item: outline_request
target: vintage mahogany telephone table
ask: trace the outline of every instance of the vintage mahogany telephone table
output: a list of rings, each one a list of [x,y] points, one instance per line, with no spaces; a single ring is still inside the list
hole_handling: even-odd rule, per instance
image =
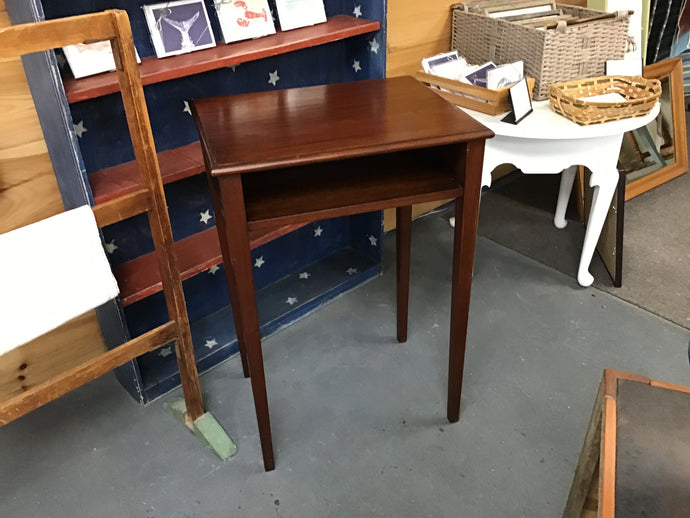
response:
[[[250,238],[283,226],[395,207],[397,211],[397,337],[400,342],[407,340],[407,327],[411,218],[411,204],[455,198],[456,222],[454,238],[447,418],[454,423],[459,417],[462,377],[485,140],[493,136],[492,132],[412,78],[400,77],[193,100],[192,109],[200,136],[222,250],[245,376],[251,377],[265,470],[275,468],[250,250]]]

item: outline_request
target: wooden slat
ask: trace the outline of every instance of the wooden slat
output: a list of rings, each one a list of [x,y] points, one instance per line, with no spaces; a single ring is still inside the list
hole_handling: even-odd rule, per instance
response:
[[[137,163],[136,161],[130,161],[116,166],[100,170],[90,174],[88,178],[96,204],[102,203],[123,195],[133,193],[141,188]],[[157,153],[163,183],[168,184],[203,172],[205,168],[200,145],[197,141],[187,145]]]
[[[297,224],[292,224],[279,226],[272,229],[268,229],[259,231],[255,231],[249,230],[250,249],[253,249],[300,228],[306,225],[306,223],[299,223]]]
[[[601,444],[599,498],[599,515],[603,518],[613,518],[615,514],[615,495],[616,461],[617,427],[616,423],[617,405],[616,399],[607,395],[604,398],[602,433]]]
[[[0,33],[0,57],[13,57],[34,52],[42,51],[59,47],[93,41],[111,39],[115,36],[111,16],[107,13],[94,13],[84,15],[47,21],[36,24],[26,24],[10,27]]]
[[[152,208],[149,194],[145,190],[140,190],[135,192],[93,207],[93,212],[99,227],[103,227],[142,213]]]
[[[2,80],[2,90],[0,94],[0,110],[2,117],[0,128],[0,219],[0,234],[38,221],[62,212],[64,208],[51,162],[21,60],[14,58],[0,61],[0,76]],[[4,400],[44,381],[53,375],[93,357],[105,350],[98,323],[94,312],[90,312],[39,338],[0,357],[0,400]],[[4,1],[0,0],[0,29],[10,26]]]
[[[157,259],[169,318],[177,324],[178,336],[176,355],[188,418],[193,421],[200,417],[204,412],[188,316],[177,259],[173,249],[173,238],[169,216],[147,108],[142,85],[137,66],[136,57],[129,20],[125,11],[115,10],[109,12],[112,17],[116,38],[112,43],[113,56],[115,61],[117,78],[135,157],[139,165],[140,182],[150,198],[151,208],[148,212],[148,219]]]
[[[273,35],[251,40],[233,43],[227,45],[220,43],[215,47],[177,56],[173,56],[162,59],[154,57],[142,59],[139,70],[144,85],[151,84],[187,76],[310,47],[380,30],[380,22],[343,15],[339,15],[331,18],[325,23],[289,31],[280,31]],[[64,81],[68,102],[72,103],[106,95],[118,91],[116,73],[106,73],[76,80],[68,78]]]
[[[6,353],[0,357],[0,401],[19,394],[59,374],[103,353],[106,349],[95,313],[91,311],[66,323],[58,328]]]
[[[648,384],[652,381],[646,377],[621,371],[610,369],[605,369],[603,378],[604,382],[605,395],[608,397],[615,398],[617,394],[618,382],[619,379],[624,379]]]
[[[162,290],[162,284],[159,271],[157,266],[155,254],[151,253],[138,257],[115,268],[114,272],[120,288],[120,297],[122,303],[125,307]],[[175,249],[182,280],[187,279],[216,265],[220,264],[223,260],[216,228],[214,227],[176,242]],[[305,224],[288,225],[266,232],[257,232],[250,235],[250,248],[255,248],[271,240],[293,231]]]
[[[41,406],[97,378],[119,366],[145,353],[155,349],[175,339],[178,332],[176,322],[168,322],[116,348],[85,362],[77,367],[71,369],[0,404],[0,426],[4,425]]]
[[[649,383],[653,386],[661,388],[690,394],[690,387],[671,383],[660,381],[653,380]]]

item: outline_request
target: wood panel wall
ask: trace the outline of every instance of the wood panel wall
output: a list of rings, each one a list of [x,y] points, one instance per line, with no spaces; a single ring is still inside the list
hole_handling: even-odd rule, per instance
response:
[[[459,0],[428,0],[421,2],[414,0],[396,0],[388,2],[387,23],[387,59],[386,72],[389,77],[412,74],[420,68],[420,59],[449,50],[451,34],[451,26],[450,7]]]
[[[421,68],[420,63],[421,59],[442,52],[448,51],[450,47],[451,31],[450,7],[459,0],[427,0],[423,2],[412,0],[389,0],[387,15],[386,74],[388,78],[404,75],[412,75]],[[441,201],[413,206],[413,218],[440,206]],[[386,209],[384,213],[384,232],[395,228],[395,209]]]
[[[0,127],[0,234],[64,211],[62,201],[22,65],[20,59],[9,60],[0,60],[0,77],[2,81],[2,91],[0,95],[0,111],[2,115]],[[93,357],[105,348],[94,312],[91,312],[34,341],[0,357],[0,399],[18,393],[86,359]],[[8,26],[9,22],[4,0],[0,0],[0,28]]]

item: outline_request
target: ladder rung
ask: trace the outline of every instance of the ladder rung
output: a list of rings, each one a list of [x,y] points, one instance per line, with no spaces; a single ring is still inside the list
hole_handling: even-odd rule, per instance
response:
[[[170,321],[162,325],[48,380],[0,404],[0,426],[4,425],[41,406],[111,371],[115,368],[143,354],[177,339],[178,333],[178,327],[176,322]]]
[[[144,188],[137,191],[123,196],[117,199],[99,204],[93,207],[93,212],[99,227],[103,227],[145,212],[151,208],[151,203],[149,194]]]

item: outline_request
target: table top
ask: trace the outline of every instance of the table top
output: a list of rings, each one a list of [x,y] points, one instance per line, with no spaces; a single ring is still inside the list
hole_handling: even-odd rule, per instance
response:
[[[435,94],[415,79],[406,77],[381,79],[234,95],[194,100],[191,105],[211,174],[218,175],[259,171],[285,167],[484,139],[494,135],[491,131]]]
[[[475,119],[492,130],[497,135],[511,137],[544,140],[586,139],[621,134],[638,128],[647,124],[656,118],[660,109],[658,103],[647,116],[631,118],[600,124],[582,126],[556,113],[551,108],[548,100],[533,102],[533,112],[518,124],[505,123],[500,121],[506,114],[493,116],[465,108],[457,107],[462,111],[469,114]]]

